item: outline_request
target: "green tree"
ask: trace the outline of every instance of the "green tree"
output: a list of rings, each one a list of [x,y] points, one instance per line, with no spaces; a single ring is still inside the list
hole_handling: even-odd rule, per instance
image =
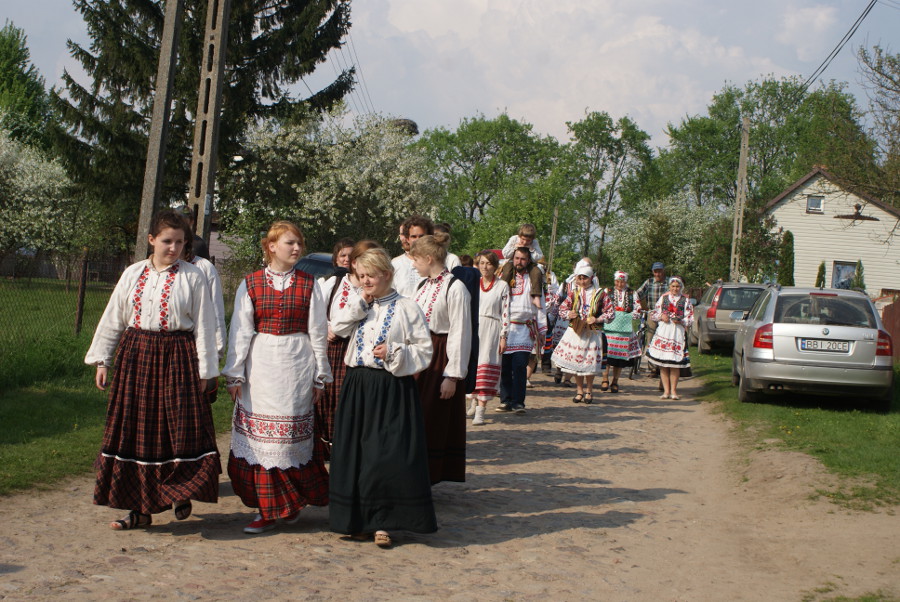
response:
[[[900,54],[890,54],[877,45],[870,49],[860,48],[858,56],[860,68],[870,99],[869,113],[874,123],[874,135],[877,145],[878,169],[874,173],[855,178],[854,185],[876,197],[900,206]]]
[[[3,114],[2,126],[13,139],[46,150],[47,144],[46,130],[49,116],[49,107],[44,81],[34,65],[30,63],[30,52],[27,46],[27,38],[23,31],[8,21],[0,31],[0,110]]]
[[[864,277],[864,269],[861,260],[857,262],[856,267],[853,278],[851,279],[850,288],[865,291],[866,287]]]
[[[786,230],[782,236],[778,267],[778,283],[784,286],[794,286],[794,238],[792,232]]]
[[[573,162],[577,180],[574,194],[576,207],[580,207],[581,239],[581,254],[590,255],[595,243],[597,244],[595,271],[604,272],[609,271],[610,267],[604,256],[604,247],[608,234],[611,219],[620,206],[620,189],[627,178],[643,169],[651,160],[652,152],[648,144],[650,137],[626,116],[615,121],[605,112],[595,112],[587,114],[580,122],[566,122],[573,141],[569,147],[574,158]]]
[[[55,141],[80,196],[97,201],[107,212],[107,223],[128,229],[126,243],[133,239],[141,191],[160,42],[164,19],[164,3],[157,1],[107,0],[74,0],[75,8],[82,14],[91,42],[89,49],[69,41],[70,54],[79,61],[92,82],[84,87],[66,71],[63,75],[64,90],[54,90],[50,101],[61,117],[61,127],[55,131]],[[350,25],[348,0],[233,0],[230,18],[219,144],[219,166],[226,166],[232,156],[240,153],[246,128],[255,120],[293,113],[299,106],[319,110],[328,109],[351,88],[353,69],[341,73],[330,85],[306,98],[294,98],[288,88],[315,69],[329,51],[339,46]],[[175,80],[163,195],[164,203],[185,199],[193,134],[193,113],[197,105],[198,68],[205,54],[204,30],[207,3],[200,0],[186,0]]]
[[[819,265],[814,286],[818,288],[823,288],[825,285],[825,281],[826,267],[824,261]]]

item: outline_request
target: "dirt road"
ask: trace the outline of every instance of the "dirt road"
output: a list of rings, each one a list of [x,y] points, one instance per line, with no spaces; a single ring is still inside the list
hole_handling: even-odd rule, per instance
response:
[[[695,383],[686,384],[681,401],[663,401],[647,379],[625,383],[619,395],[595,393],[596,405],[572,404],[572,392],[536,375],[526,415],[489,414],[489,425],[469,428],[468,482],[436,485],[434,492],[440,529],[434,536],[398,535],[392,550],[344,540],[327,530],[327,509],[310,508],[298,524],[253,537],[240,530],[252,517],[223,478],[219,505],[196,504],[192,518],[177,523],[170,513],[156,517],[152,529],[117,534],[105,525],[122,513],[91,505],[92,478],[78,478],[47,492],[3,498],[0,510],[0,599],[148,599],[223,600],[315,599],[378,600],[396,599],[473,600],[817,600],[875,592],[900,599],[900,519],[888,513],[857,513],[809,498],[816,488],[829,485],[830,478],[814,461],[801,454],[747,448],[736,440],[729,423],[707,405],[690,400]]]

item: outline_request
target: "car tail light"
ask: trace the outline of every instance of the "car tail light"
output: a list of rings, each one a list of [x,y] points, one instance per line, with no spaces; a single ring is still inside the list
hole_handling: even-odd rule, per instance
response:
[[[763,349],[773,349],[773,324],[765,324],[757,329],[754,336],[753,345],[754,348]]]
[[[719,288],[716,293],[711,304],[706,313],[706,318],[711,319],[715,319],[717,310],[717,306],[722,292],[722,288]]]
[[[879,329],[878,334],[876,352],[876,356],[893,356],[892,345],[892,340],[889,334]]]

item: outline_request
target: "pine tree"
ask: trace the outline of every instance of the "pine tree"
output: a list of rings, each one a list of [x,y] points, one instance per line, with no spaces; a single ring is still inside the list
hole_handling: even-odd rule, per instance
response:
[[[790,231],[786,231],[782,238],[779,256],[778,275],[778,283],[784,286],[794,286],[794,239],[793,235]]]
[[[78,192],[107,212],[108,223],[122,233],[121,241],[132,241],[140,200],[165,4],[158,0],[74,0],[75,8],[82,14],[92,41],[89,50],[69,41],[70,51],[93,81],[84,87],[67,72],[63,74],[64,89],[53,93],[50,101],[61,117],[62,126],[54,132],[54,140]],[[219,142],[219,166],[224,166],[240,149],[245,130],[254,120],[273,115],[290,115],[296,110],[327,111],[349,91],[353,83],[353,69],[344,70],[332,83],[307,98],[293,98],[288,87],[311,73],[331,49],[339,47],[349,28],[349,0],[232,0],[228,39]],[[185,0],[171,115],[162,198],[165,204],[184,200],[188,186],[193,128],[193,113],[196,109],[207,2],[200,0]]]
[[[815,287],[819,288],[823,288],[825,285],[825,275],[826,269],[824,260],[819,266],[815,282]]]
[[[35,147],[46,150],[48,141],[45,135],[49,112],[49,107],[44,81],[34,65],[30,63],[30,52],[27,46],[27,39],[23,31],[7,21],[0,31],[0,109],[2,125],[11,138]]]
[[[864,269],[861,260],[857,262],[857,263],[855,272],[850,284],[850,288],[865,291],[866,287],[864,279]]]

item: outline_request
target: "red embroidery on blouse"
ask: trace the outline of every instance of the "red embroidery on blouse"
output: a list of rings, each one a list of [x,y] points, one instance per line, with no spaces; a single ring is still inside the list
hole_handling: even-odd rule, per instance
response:
[[[351,289],[349,278],[342,280],[342,285],[339,298],[339,308],[343,309],[346,305],[349,298],[349,294]]]
[[[140,329],[141,325],[141,319],[142,299],[144,288],[148,279],[149,269],[149,265],[145,267],[137,281],[132,297],[133,324],[134,328]]]
[[[161,330],[168,330],[169,324],[169,301],[178,269],[179,264],[176,263],[171,266],[165,279],[160,297],[160,303],[159,324]],[[141,329],[141,317],[143,296],[146,285],[149,278],[150,266],[148,265],[144,269],[139,277],[132,295],[133,327]]]
[[[162,294],[160,300],[160,312],[159,319],[160,329],[164,331],[168,330],[169,324],[169,305],[168,301],[173,287],[178,268],[178,264],[176,262],[172,267],[164,282]]]
[[[423,286],[418,291],[415,298],[416,303],[422,306],[422,300],[431,284],[434,284],[434,289],[427,303],[427,307],[425,312],[426,322],[430,325],[430,320],[433,310],[434,305],[443,286],[445,276],[449,275],[449,271],[445,269],[440,275],[433,279],[429,278]]]

